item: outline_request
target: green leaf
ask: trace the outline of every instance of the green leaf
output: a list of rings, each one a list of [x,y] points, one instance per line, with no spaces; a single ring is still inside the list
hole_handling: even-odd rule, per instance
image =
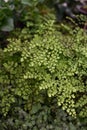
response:
[[[7,31],[8,32],[13,30],[14,28],[14,22],[13,18],[8,18],[6,24],[1,27],[2,32],[3,31]]]
[[[39,0],[39,2],[43,3],[45,1],[43,0]]]
[[[76,130],[76,128],[70,121],[69,128],[70,126],[70,130]]]
[[[27,5],[32,6],[32,2],[31,4],[30,0],[21,0],[22,4],[23,4]]]
[[[38,110],[42,107],[40,106],[42,105],[38,104],[34,106],[33,105],[31,113],[34,114],[38,112]]]

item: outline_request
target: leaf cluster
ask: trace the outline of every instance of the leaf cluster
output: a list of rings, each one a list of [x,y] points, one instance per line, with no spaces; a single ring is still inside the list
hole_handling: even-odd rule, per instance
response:
[[[74,117],[78,116],[85,117],[87,116],[87,43],[87,39],[86,35],[82,29],[78,28],[77,29],[73,31],[68,27],[64,25],[62,27],[66,29],[70,32],[69,35],[65,35],[56,29],[53,24],[55,22],[51,20],[44,24],[40,24],[40,28],[34,36],[30,41],[27,39],[23,41],[22,42],[21,38],[15,39],[16,38],[8,40],[10,43],[6,49],[2,50],[2,55],[0,58],[1,63],[0,66],[0,97],[1,101],[0,106],[0,113],[5,115],[9,112],[13,105],[15,107],[21,105],[26,111],[30,109],[34,101],[35,102],[44,102],[44,98],[49,99],[55,97],[57,101],[58,106],[62,107],[63,110],[67,111],[68,114],[73,116]]]
[[[76,119],[76,120],[71,117],[66,114],[68,113],[66,113],[60,109],[58,108],[56,103],[54,104],[53,105],[53,100],[52,103],[49,105],[44,104],[42,105],[39,103],[33,105],[31,111],[30,109],[29,113],[25,112],[22,108],[18,107],[17,106],[13,113],[10,112],[9,116],[6,118],[1,118],[0,121],[0,129],[3,130],[19,130],[17,129],[24,130],[39,130],[37,129],[42,130],[61,130],[65,129],[70,130],[86,130],[87,126],[86,122],[85,124],[86,119],[84,120],[84,124],[80,119]]]

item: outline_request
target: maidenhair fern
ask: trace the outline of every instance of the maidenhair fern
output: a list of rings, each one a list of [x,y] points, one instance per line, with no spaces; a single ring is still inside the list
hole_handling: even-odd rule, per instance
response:
[[[30,41],[27,40],[23,41],[20,39],[10,39],[9,41],[10,43],[7,48],[2,51],[3,56],[0,57],[0,63],[1,61],[0,68],[0,97],[1,101],[0,106],[1,111],[4,115],[8,113],[12,106],[16,106],[19,105],[17,101],[18,100],[20,101],[21,99],[25,101],[25,104],[29,105],[31,98],[34,99],[34,98],[39,101],[41,97],[41,94],[43,97],[43,93],[47,93],[49,98],[54,97],[57,99],[58,105],[62,107],[63,110],[67,111],[70,116],[71,114],[74,118],[78,115],[79,115],[83,117],[87,116],[87,38],[85,34],[82,29],[77,28],[75,31],[69,30],[72,32],[68,35],[65,35],[60,32],[56,29],[54,28],[53,21],[50,21],[44,25],[40,26],[40,30],[42,26],[42,30],[38,31]]]

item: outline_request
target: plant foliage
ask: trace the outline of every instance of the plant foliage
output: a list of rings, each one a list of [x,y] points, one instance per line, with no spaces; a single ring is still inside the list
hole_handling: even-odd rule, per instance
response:
[[[35,22],[39,21],[40,17],[44,15],[46,13],[48,13],[48,9],[47,11],[44,1],[45,3],[45,0],[31,0],[33,1],[29,0],[8,0],[6,3],[4,0],[0,2],[0,31],[9,32],[13,30],[18,27],[18,28],[22,28],[26,26],[26,22],[29,21],[27,22],[32,22],[30,21],[37,23]]]
[[[61,32],[56,28],[53,26],[54,21],[50,20],[44,24],[41,24],[39,29],[36,34],[35,34],[31,40],[25,39],[27,40],[22,40],[21,38],[15,39],[16,38],[12,39],[9,40],[10,44],[9,43],[8,47],[3,50],[1,50],[0,61],[0,97],[1,101],[0,106],[0,115],[4,114],[4,115],[8,114],[11,109],[20,106],[27,111],[30,110],[31,107],[34,102],[44,102],[44,98],[45,96],[46,100],[51,98],[54,97],[57,99],[58,106],[61,106],[63,110],[67,111],[68,114],[73,116],[74,117],[78,116],[85,117],[87,116],[87,37],[85,33],[82,29],[78,28],[74,30],[73,30],[67,26],[63,25],[61,25],[63,29],[63,30],[67,31],[68,35],[66,33],[66,35]]]
[[[67,113],[66,113],[57,107],[55,103],[53,106],[53,102],[49,105],[42,104],[44,105],[42,105],[38,103],[33,105],[32,109],[28,112],[30,113],[25,112],[24,110],[19,107],[16,108],[13,114],[12,112],[11,115],[10,115],[6,118],[0,118],[3,120],[0,120],[0,129],[3,130],[20,130],[18,129],[23,130],[61,130],[65,129],[70,130],[86,130],[87,126],[86,122],[85,124],[86,119],[84,120],[84,124],[80,119],[76,119],[76,120],[67,115]]]

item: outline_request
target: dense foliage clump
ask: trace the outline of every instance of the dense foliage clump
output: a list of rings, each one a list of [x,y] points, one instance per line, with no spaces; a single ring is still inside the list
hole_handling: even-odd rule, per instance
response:
[[[15,110],[11,115],[7,116],[7,118],[2,118],[2,120],[0,120],[0,129],[3,130],[9,130],[7,129],[12,130],[65,130],[63,129],[72,130],[86,130],[87,126],[86,121],[86,119],[82,121],[80,119],[76,119],[76,120],[67,115],[67,113],[66,113],[60,109],[58,108],[56,102],[53,106],[53,102],[55,101],[53,101],[48,105],[44,104],[42,105],[38,103],[33,105],[32,109],[28,112],[30,113],[25,112],[22,108],[18,107]]]
[[[54,27],[53,22],[54,21],[48,21],[47,23],[43,24],[41,24],[39,29],[30,41],[29,39],[23,40],[20,38],[15,39],[11,39],[9,40],[10,44],[9,43],[8,47],[3,50],[1,50],[0,61],[0,97],[1,101],[0,106],[0,113],[1,115],[5,115],[16,108],[16,107],[21,106],[24,110],[29,111],[31,108],[34,102],[38,102],[41,103],[45,102],[53,97],[57,100],[58,107],[59,106],[61,106],[63,110],[67,111],[68,114],[73,116],[74,117],[78,116],[85,117],[87,116],[87,79],[87,38],[85,33],[82,29],[76,28],[76,29],[72,31],[72,29],[64,25],[62,25],[63,28],[67,30],[68,34],[65,35],[56,28]]]
[[[87,10],[86,6],[87,2],[84,0],[79,1],[75,0],[71,1],[59,0],[2,0],[0,3],[0,66],[0,130],[63,130],[87,130],[87,67],[87,38],[86,34],[87,22]],[[57,16],[55,19],[55,7],[57,12]],[[81,15],[74,15],[79,14]]]

